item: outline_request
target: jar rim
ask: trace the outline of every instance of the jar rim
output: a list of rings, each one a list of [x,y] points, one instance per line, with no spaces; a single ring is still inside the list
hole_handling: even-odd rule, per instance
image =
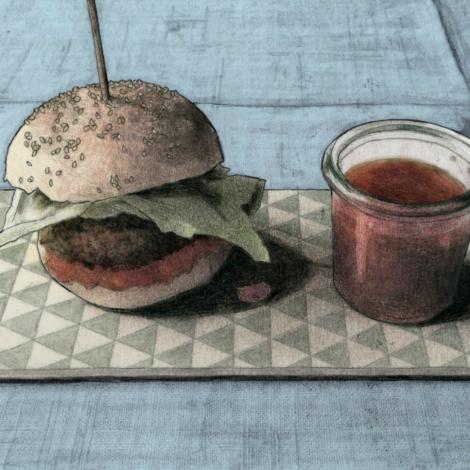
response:
[[[322,163],[322,172],[331,189],[352,203],[366,210],[389,215],[416,217],[444,215],[462,210],[470,206],[470,189],[454,198],[438,202],[423,204],[404,204],[383,200],[361,191],[349,183],[339,164],[341,154],[348,146],[361,137],[382,132],[399,131],[411,131],[441,139],[448,142],[458,141],[466,146],[470,155],[470,139],[457,132],[443,126],[423,121],[415,120],[392,119],[367,122],[348,129],[329,144],[324,153]]]

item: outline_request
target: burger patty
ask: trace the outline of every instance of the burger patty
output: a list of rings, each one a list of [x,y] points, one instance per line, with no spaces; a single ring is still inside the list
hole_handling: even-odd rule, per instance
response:
[[[68,261],[79,261],[90,267],[99,266],[109,268],[121,266],[132,267],[139,267],[144,266],[182,248],[198,238],[208,238],[201,236],[196,236],[191,239],[182,238],[172,233],[164,233],[152,222],[132,215],[122,214],[115,217],[97,220],[78,217],[47,227],[39,232],[39,241],[50,250],[59,254]]]

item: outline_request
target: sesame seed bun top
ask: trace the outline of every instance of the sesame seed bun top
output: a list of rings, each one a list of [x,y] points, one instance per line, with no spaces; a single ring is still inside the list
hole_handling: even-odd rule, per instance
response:
[[[109,82],[111,99],[109,103],[102,102],[99,85],[95,84],[73,89],[61,94],[40,106],[28,117],[11,142],[8,150],[6,166],[6,179],[11,185],[29,193],[38,189],[52,200],[75,202],[93,201],[141,191],[206,173],[223,160],[221,149],[216,132],[206,117],[194,104],[178,93],[158,85],[135,80]]]

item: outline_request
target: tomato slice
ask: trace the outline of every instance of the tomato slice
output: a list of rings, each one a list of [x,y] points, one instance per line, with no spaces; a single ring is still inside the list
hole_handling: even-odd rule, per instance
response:
[[[219,251],[222,245],[228,243],[222,240],[214,238],[200,238],[161,259],[141,267],[117,266],[111,268],[100,266],[89,267],[79,261],[68,261],[46,246],[44,261],[46,267],[53,277],[62,283],[74,281],[89,289],[98,285],[113,290],[123,290],[133,287],[142,287],[160,283],[168,283],[180,275],[191,271],[197,261],[208,254]]]

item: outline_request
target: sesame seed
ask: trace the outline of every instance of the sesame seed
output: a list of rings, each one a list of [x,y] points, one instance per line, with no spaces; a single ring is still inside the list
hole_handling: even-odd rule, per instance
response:
[[[102,192],[101,188],[97,187],[96,190],[98,193],[102,193]]]
[[[21,177],[20,176],[19,181],[20,184],[23,183],[23,178]]]
[[[47,142],[45,138],[44,137],[40,137],[40,139],[39,139],[42,144],[45,144]]]
[[[75,118],[72,122],[73,125],[74,123],[74,125],[78,123],[78,119]]]
[[[51,145],[53,141],[52,142],[52,137],[49,137],[48,140],[48,144]],[[60,142],[61,138],[61,136],[59,136],[57,136],[57,141]],[[60,137],[60,141],[59,138],[59,137]]]
[[[28,148],[29,146],[29,142],[28,141],[24,141],[24,146]]]
[[[123,125],[124,123],[125,125],[125,117],[121,115],[122,116],[119,116],[117,120],[119,124]]]
[[[70,155],[69,154],[65,154],[63,158],[67,160],[70,159]]]
[[[101,139],[104,139],[105,138],[104,134],[99,133],[95,135],[97,136],[97,137]]]
[[[63,132],[67,132],[69,129],[69,125],[67,123],[63,123],[62,125],[61,123],[61,127]]]
[[[32,157],[35,157],[37,155],[38,151],[36,150],[35,149],[32,153]]]
[[[59,144],[62,140],[62,136],[60,135],[58,135],[56,139],[58,143],[59,141]]]
[[[63,170],[59,170],[55,172],[56,176],[61,176],[63,172],[61,171]]]
[[[143,155],[141,156],[145,158],[147,155],[147,154],[144,150],[141,155]]]
[[[84,161],[85,159],[85,155],[82,153],[81,153],[79,158],[80,158],[81,161]]]
[[[77,167],[77,163],[78,162],[74,161],[72,163],[72,168],[76,168]]]
[[[30,176],[27,181],[30,183],[34,182],[34,177],[32,176]]]
[[[121,136],[119,133],[115,133],[111,135],[112,139],[117,140],[118,140],[122,137]]]
[[[49,179],[49,186],[52,187],[53,187],[54,182],[53,181],[52,179]]]
[[[101,115],[98,111],[97,113],[96,111],[95,116],[97,119],[101,119]]]
[[[30,132],[26,132],[24,135],[25,139],[30,140],[32,139],[32,134]]]
[[[46,167],[45,170],[45,174],[50,174],[50,172],[51,172],[49,167]]]
[[[30,166],[31,168],[32,165],[31,161],[26,161],[27,166]]]
[[[113,110],[109,110],[107,114],[108,116],[112,116],[113,114]]]
[[[53,127],[52,125],[52,130],[53,132],[57,132],[58,130],[57,126],[55,124]]]
[[[129,152],[128,151],[127,147],[124,145],[122,147],[122,151],[125,153]]]
[[[110,124],[108,124],[105,126],[105,130],[108,132],[113,129],[111,128],[113,127],[112,124],[108,123]]]

